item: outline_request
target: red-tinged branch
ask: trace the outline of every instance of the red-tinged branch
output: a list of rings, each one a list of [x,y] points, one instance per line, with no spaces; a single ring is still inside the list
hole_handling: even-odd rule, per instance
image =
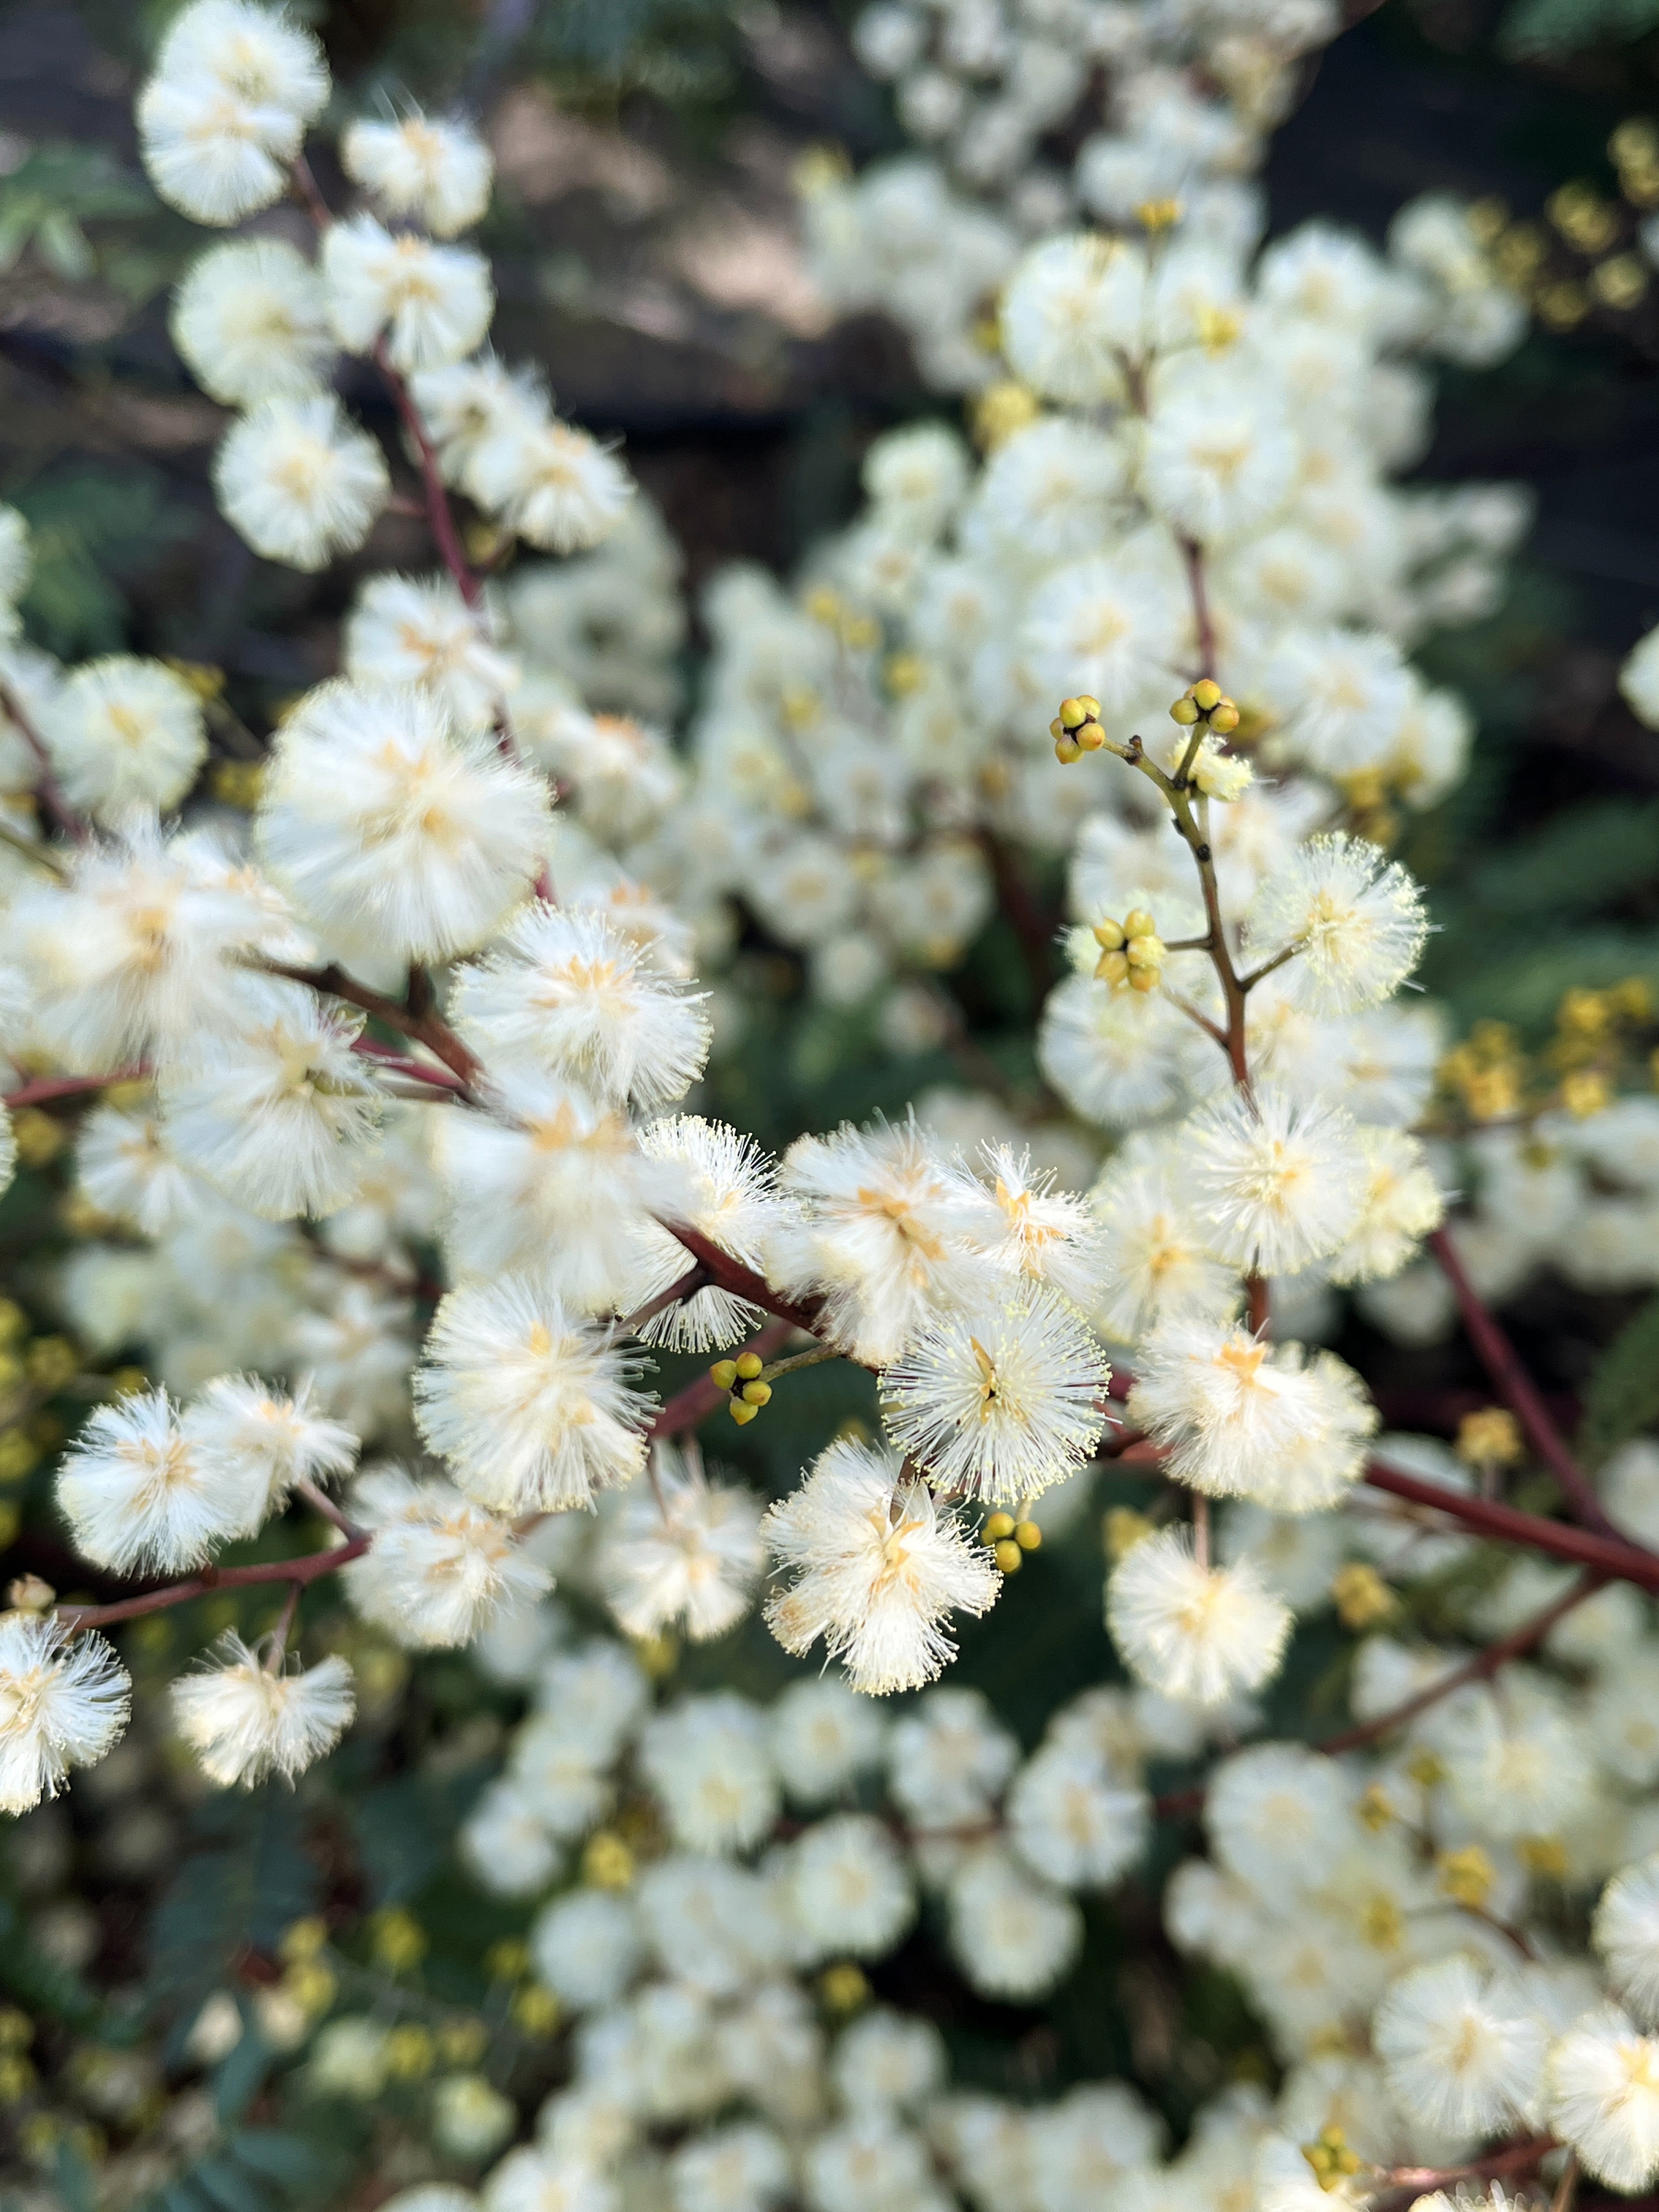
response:
[[[483,604],[483,589],[465,556],[434,451],[422,417],[401,375],[392,363],[383,338],[377,341],[372,356],[404,430],[416,447],[422,477],[428,523],[441,556],[468,608],[477,611]]]
[[[1188,584],[1200,664],[1199,679],[1215,678],[1218,653],[1218,643],[1212,611],[1209,605],[1202,548],[1195,540],[1183,537],[1180,543]]]
[[[337,965],[314,969],[269,962],[268,972],[283,975],[352,1004],[428,1048],[459,1080],[459,1095],[471,1096],[473,1087],[482,1073],[482,1064],[429,1006],[416,1013],[408,1005],[368,988]]]
[[[363,1555],[370,1547],[371,1536],[365,1532],[334,1548],[286,1560],[221,1569],[209,1567],[195,1577],[101,1607],[57,1607],[57,1616],[70,1634],[143,1616],[226,1589],[283,1583],[306,1586]]]
[[[1479,1651],[1409,1698],[1379,1716],[1318,1742],[1314,1748],[1330,1755],[1361,1748],[1391,1734],[1462,1687],[1494,1677],[1504,1665],[1540,1645],[1557,1623],[1604,1586],[1608,1577],[1599,1572],[1589,1572],[1566,1593],[1502,1638]]]
[[[468,1086],[448,1068],[438,1068],[400,1054],[369,1039],[361,1037],[355,1041],[351,1050],[373,1060],[378,1068],[389,1074],[399,1075],[458,1097],[465,1094]]]
[[[1054,923],[1042,913],[1030,888],[1003,841],[989,830],[981,829],[978,838],[990,867],[998,907],[1009,923],[1018,940],[1036,1006],[1039,1011],[1054,981]]]
[[[1400,2166],[1380,2170],[1378,2186],[1392,2189],[1434,2190],[1450,2183],[1474,2179],[1495,2179],[1530,2171],[1559,2147],[1554,2136],[1546,2136],[1528,2139],[1457,2166],[1443,2168]]]
[[[45,1077],[34,1079],[14,1092],[4,1094],[3,1103],[9,1109],[33,1107],[100,1091],[121,1084],[147,1079],[150,1071],[141,1064],[107,1073],[92,1076]]]
[[[1376,1460],[1368,1462],[1364,1478],[1367,1485],[1416,1504],[1434,1509],[1490,1538],[1541,1552],[1652,1592],[1659,1593],[1659,1556],[1618,1538],[1528,1513],[1496,1501],[1450,1490],[1446,1486],[1404,1473]]]
[[[690,1224],[665,1219],[662,1224],[706,1270],[708,1281],[749,1304],[770,1313],[795,1328],[815,1335],[822,1333],[821,1301],[815,1298],[803,1302],[793,1301],[772,1287],[763,1276],[739,1261]]]
[[[662,1291],[641,1304],[619,1323],[622,1334],[636,1335],[649,1321],[669,1308],[689,1299],[709,1284],[710,1278],[699,1261]]]
[[[1312,1743],[1310,1748],[1330,1757],[1358,1749],[1385,1739],[1460,1688],[1495,1676],[1505,1664],[1537,1647],[1559,1621],[1606,1584],[1607,1576],[1589,1572],[1568,1592],[1498,1641],[1483,1649],[1410,1698],[1370,1720]],[[1175,1818],[1190,1815],[1201,1808],[1206,1791],[1195,1787],[1155,1799],[1155,1809],[1160,1817]],[[1503,1923],[1504,1932],[1514,1938],[1515,1932]]]
[[[651,1426],[651,1441],[665,1441],[698,1425],[729,1401],[729,1395],[704,1373],[664,1404]],[[786,1342],[794,1331],[793,1323],[780,1320],[768,1323],[741,1349],[766,1360]]]
[[[65,834],[78,842],[85,842],[91,835],[89,825],[67,800],[58,781],[47,746],[14,687],[0,677],[0,707],[21,734],[37,764],[36,791],[49,814]]]
[[[1498,1391],[1515,1413],[1534,1450],[1550,1469],[1577,1518],[1604,1535],[1617,1539],[1620,1534],[1604,1513],[1589,1481],[1579,1466],[1510,1340],[1475,1290],[1457,1255],[1448,1232],[1443,1227],[1431,1233],[1427,1242],[1452,1289],[1465,1330]]]

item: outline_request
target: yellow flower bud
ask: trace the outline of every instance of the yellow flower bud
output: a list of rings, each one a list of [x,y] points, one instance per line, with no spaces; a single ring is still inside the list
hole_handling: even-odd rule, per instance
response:
[[[1069,736],[1064,736],[1056,740],[1054,750],[1056,757],[1062,764],[1071,764],[1081,757],[1083,748],[1076,740]]]
[[[1065,726],[1057,715],[1051,721],[1049,727],[1049,734],[1057,744],[1066,736]]]
[[[556,2031],[563,2017],[563,2009],[557,1995],[537,1984],[532,1984],[519,1990],[513,1999],[511,2012],[514,2023],[527,2034],[537,2039],[547,2038]]]
[[[1211,713],[1210,720],[1212,729],[1221,735],[1230,734],[1237,728],[1241,719],[1240,710],[1231,700],[1224,698]]]
[[[1077,731],[1089,718],[1089,713],[1082,701],[1075,697],[1067,697],[1060,703],[1059,718],[1065,728],[1070,731]]]
[[[1169,710],[1170,718],[1178,724],[1187,727],[1195,725],[1200,718],[1200,711],[1191,696],[1183,696],[1171,705]]]
[[[759,1408],[738,1398],[732,1398],[728,1402],[727,1409],[734,1423],[740,1426],[747,1425],[758,1416]]]
[[[1190,695],[1196,707],[1203,713],[1207,714],[1219,703],[1223,696],[1218,684],[1212,678],[1206,678],[1194,685]]]
[[[762,1373],[764,1363],[761,1356],[752,1352],[747,1352],[738,1356],[735,1363],[735,1373],[738,1378],[746,1382],[756,1378]]]
[[[1477,1844],[1455,1851],[1442,1853],[1435,1863],[1442,1890],[1457,1903],[1479,1908],[1484,1906],[1491,1893],[1494,1880],[1494,1869],[1489,1856]]]
[[[1097,944],[1105,951],[1118,951],[1123,949],[1126,942],[1126,932],[1123,925],[1114,919],[1108,918],[1093,926],[1092,933]]]
[[[771,1386],[763,1381],[754,1380],[744,1384],[741,1393],[742,1401],[750,1407],[758,1408],[769,1403],[772,1395]]]
[[[981,1540],[988,1543],[994,1543],[1013,1535],[1016,1525],[1012,1516],[1004,1510],[998,1510],[988,1516],[981,1528]]]
[[[623,1838],[613,1831],[600,1830],[591,1837],[582,1854],[581,1869],[584,1881],[588,1886],[608,1890],[618,1890],[628,1887],[634,1879],[635,1865],[634,1854]]]
[[[1550,1836],[1522,1838],[1516,1845],[1516,1856],[1528,1872],[1538,1877],[1559,1882],[1565,1881],[1570,1870],[1570,1861],[1565,1846],[1559,1838]]]
[[[1018,1571],[1023,1562],[1023,1554],[1018,1544],[1010,1538],[995,1544],[994,1553],[996,1566],[1006,1577]]]
[[[1042,1541],[1042,1530],[1038,1525],[1027,1518],[1016,1523],[1012,1532],[1014,1540],[1022,1551],[1030,1552],[1040,1548]]]
[[[720,1390],[730,1391],[738,1379],[738,1363],[729,1358],[724,1358],[714,1364],[709,1370],[710,1378]]]
[[[1380,1784],[1371,1783],[1357,1801],[1355,1810],[1361,1823],[1369,1832],[1376,1832],[1391,1824],[1395,1817],[1394,1808],[1384,1789]]]
[[[1126,955],[1132,967],[1155,968],[1161,965],[1164,950],[1162,940],[1154,933],[1139,933],[1129,939],[1125,948]]]
[[[1089,720],[1098,720],[1101,714],[1101,702],[1092,695],[1079,695],[1076,702],[1084,711],[1085,714]]]
[[[1081,726],[1077,733],[1076,741],[1085,751],[1101,750],[1105,743],[1105,733],[1097,720],[1091,719]]]
[[[1518,1463],[1523,1455],[1523,1442],[1516,1418],[1504,1407],[1484,1407],[1464,1416],[1460,1422],[1455,1447],[1459,1458],[1470,1466],[1510,1466]]]
[[[1136,908],[1132,910],[1124,917],[1123,927],[1126,937],[1132,939],[1152,933],[1156,928],[1152,915],[1146,909]]]
[[[1127,981],[1130,988],[1144,994],[1158,988],[1161,983],[1161,970],[1156,967],[1135,967],[1129,971]]]
[[[1608,1103],[1610,1093],[1606,1078],[1597,1071],[1586,1069],[1571,1072],[1564,1078],[1562,1087],[1563,1102],[1574,1118],[1584,1119],[1601,1112]]]
[[[1373,1566],[1352,1561],[1340,1569],[1332,1582],[1330,1593],[1344,1626],[1358,1632],[1389,1616],[1395,1610],[1396,1597]]]
[[[1115,986],[1121,985],[1129,978],[1129,966],[1127,954],[1120,950],[1103,952],[1094,971],[1095,979]]]
[[[1108,1557],[1115,1563],[1121,1560],[1135,1545],[1153,1533],[1154,1524],[1148,1517],[1127,1506],[1118,1505],[1109,1509],[1104,1516],[1103,1524],[1103,1544]]]
[[[870,1985],[861,1969],[853,1962],[842,1961],[828,1967],[819,1978],[819,1992],[825,2008],[833,2014],[846,2014],[858,2010],[870,1996]]]

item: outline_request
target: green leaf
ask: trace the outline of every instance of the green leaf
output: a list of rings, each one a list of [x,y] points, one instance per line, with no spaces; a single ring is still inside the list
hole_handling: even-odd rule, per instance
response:
[[[1500,51],[1511,58],[1528,59],[1561,56],[1595,46],[1619,46],[1632,43],[1659,25],[1659,0],[1518,0],[1504,21],[1498,40]]]
[[[1584,1412],[1579,1438],[1581,1455],[1595,1467],[1626,1440],[1659,1422],[1659,1297],[1643,1308],[1607,1347],[1594,1370],[1583,1395]]]

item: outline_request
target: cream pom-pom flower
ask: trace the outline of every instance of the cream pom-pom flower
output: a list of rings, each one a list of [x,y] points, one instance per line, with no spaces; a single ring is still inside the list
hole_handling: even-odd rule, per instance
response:
[[[1012,1283],[926,1323],[881,1382],[882,1414],[890,1437],[942,1490],[1000,1504],[1016,1504],[1065,1479],[1091,1457],[1103,1430],[1109,1367],[1084,1316],[1064,1298],[1034,1284]]]
[[[896,1459],[865,1446],[843,1441],[821,1454],[796,1491],[769,1510],[762,1530],[774,1558],[793,1578],[768,1602],[767,1620],[785,1649],[800,1655],[822,1636],[830,1656],[842,1660],[854,1688],[881,1694],[919,1687],[935,1678],[955,1650],[941,1625],[955,1612],[981,1615],[995,1600],[1001,1581],[984,1549],[972,1541],[955,1516],[939,1508],[924,1485],[905,1480]]]
[[[1191,1119],[1182,1133],[1192,1200],[1216,1255],[1239,1267],[1272,1275],[1293,1273],[1337,1249],[1357,1227],[1366,1194],[1365,1169],[1354,1124],[1343,1112],[1264,1086],[1253,1094],[1232,1089]]]
[[[299,398],[319,390],[336,355],[318,271],[295,247],[279,239],[233,240],[210,249],[193,263],[173,295],[169,326],[175,347],[203,388],[223,404],[246,408],[273,398]]]
[[[1025,254],[1003,295],[1000,318],[1004,351],[1015,373],[1047,397],[1072,405],[1089,406],[1121,398],[1125,389],[1124,356],[1141,340],[1146,276],[1145,254],[1138,246],[1102,234],[1074,234],[1048,240]]]
[[[1310,838],[1287,854],[1264,875],[1245,914],[1244,933],[1252,959],[1289,957],[1280,986],[1297,1002],[1322,1013],[1349,1012],[1381,1004],[1397,991],[1419,960],[1430,930],[1420,891],[1408,872],[1373,844],[1341,832]]]
[[[534,774],[504,758],[486,738],[456,734],[435,700],[415,688],[368,687],[337,679],[309,694],[280,729],[256,818],[256,842],[272,874],[306,913],[343,945],[405,960],[443,957],[476,947],[528,890],[544,849],[550,811],[545,786]]]
[[[452,1003],[458,1026],[484,1055],[531,1061],[580,1085],[598,1099],[651,1109],[678,1100],[702,1072],[711,1034],[702,997],[652,963],[647,955],[595,908],[537,903],[522,911],[485,958],[459,971]]]
[[[495,166],[489,149],[473,131],[452,119],[429,118],[415,109],[406,114],[392,120],[359,119],[349,127],[341,143],[341,161],[347,175],[375,199],[388,216],[420,219],[436,237],[449,238],[476,223],[488,210]]]
[[[450,1463],[461,1490],[492,1510],[510,1514],[589,1506],[595,1492],[624,1483],[641,1469],[652,1402],[633,1387],[639,1364],[607,1332],[568,1312],[558,1298],[532,1278],[510,1275],[497,1281],[465,1285],[449,1292],[438,1308],[413,1387],[417,1425],[429,1447]]]
[[[240,1462],[204,1450],[187,1432],[165,1389],[128,1396],[94,1411],[62,1464],[58,1476],[57,1499],[83,1555],[96,1564],[126,1573],[141,1568],[181,1571],[200,1565],[220,1543],[245,1531],[264,1484]]]
[[[345,1658],[333,1655],[309,1669],[270,1667],[234,1632],[228,1632],[214,1650],[213,1663],[180,1677],[172,1686],[174,1725],[210,1780],[221,1787],[253,1788],[275,1773],[291,1781],[337,1743],[353,1717],[356,1706],[351,1670]]]
[[[1279,1511],[1319,1511],[1336,1503],[1361,1474],[1364,1443],[1376,1428],[1376,1417],[1358,1376],[1334,1354],[1321,1351],[1309,1358],[1299,1344],[1269,1344],[1228,1322],[1195,1313],[1178,1316],[1161,1325],[1139,1349],[1129,1414],[1170,1451],[1169,1469],[1175,1480],[1213,1496],[1242,1495]]]
[[[201,702],[187,681],[161,662],[117,653],[83,663],[57,690],[43,722],[42,733],[68,801],[105,827],[117,826],[134,810],[166,813],[184,799],[208,750]]]
[[[486,730],[495,722],[520,681],[520,664],[495,641],[486,616],[468,607],[456,586],[447,577],[415,578],[385,573],[366,580],[346,623],[344,635],[345,674],[362,684],[418,686],[435,698],[458,727],[469,732]]]
[[[1135,1544],[1114,1571],[1107,1590],[1107,1625],[1119,1652],[1133,1674],[1154,1691],[1183,1702],[1213,1706],[1262,1685],[1277,1671],[1292,1624],[1290,1610],[1246,1559],[1228,1566],[1206,1566],[1196,1559],[1190,1532],[1183,1528],[1158,1531]]]
[[[212,482],[222,510],[256,553],[310,573],[362,545],[390,495],[389,479],[383,454],[373,439],[350,422],[333,392],[265,400],[229,428],[215,456]]]
[[[0,1811],[18,1815],[59,1790],[71,1766],[89,1765],[103,1757],[122,1734],[130,1711],[131,1684],[111,1645],[92,1631],[71,1638],[62,1623],[51,1616],[15,1610],[0,1614]]]
[[[413,233],[392,233],[368,214],[332,224],[323,239],[321,268],[330,321],[341,344],[352,353],[368,354],[383,336],[392,365],[404,373],[454,363],[473,351],[488,331],[495,300],[489,261],[471,249],[434,243]]]

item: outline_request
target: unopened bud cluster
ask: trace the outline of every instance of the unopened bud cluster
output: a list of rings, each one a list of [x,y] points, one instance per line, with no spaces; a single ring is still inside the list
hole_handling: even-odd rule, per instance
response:
[[[1093,977],[1116,988],[1130,988],[1145,993],[1157,989],[1161,981],[1165,947],[1157,932],[1152,915],[1144,908],[1133,908],[1120,921],[1108,917],[1093,927],[1092,935],[1101,949]]]

